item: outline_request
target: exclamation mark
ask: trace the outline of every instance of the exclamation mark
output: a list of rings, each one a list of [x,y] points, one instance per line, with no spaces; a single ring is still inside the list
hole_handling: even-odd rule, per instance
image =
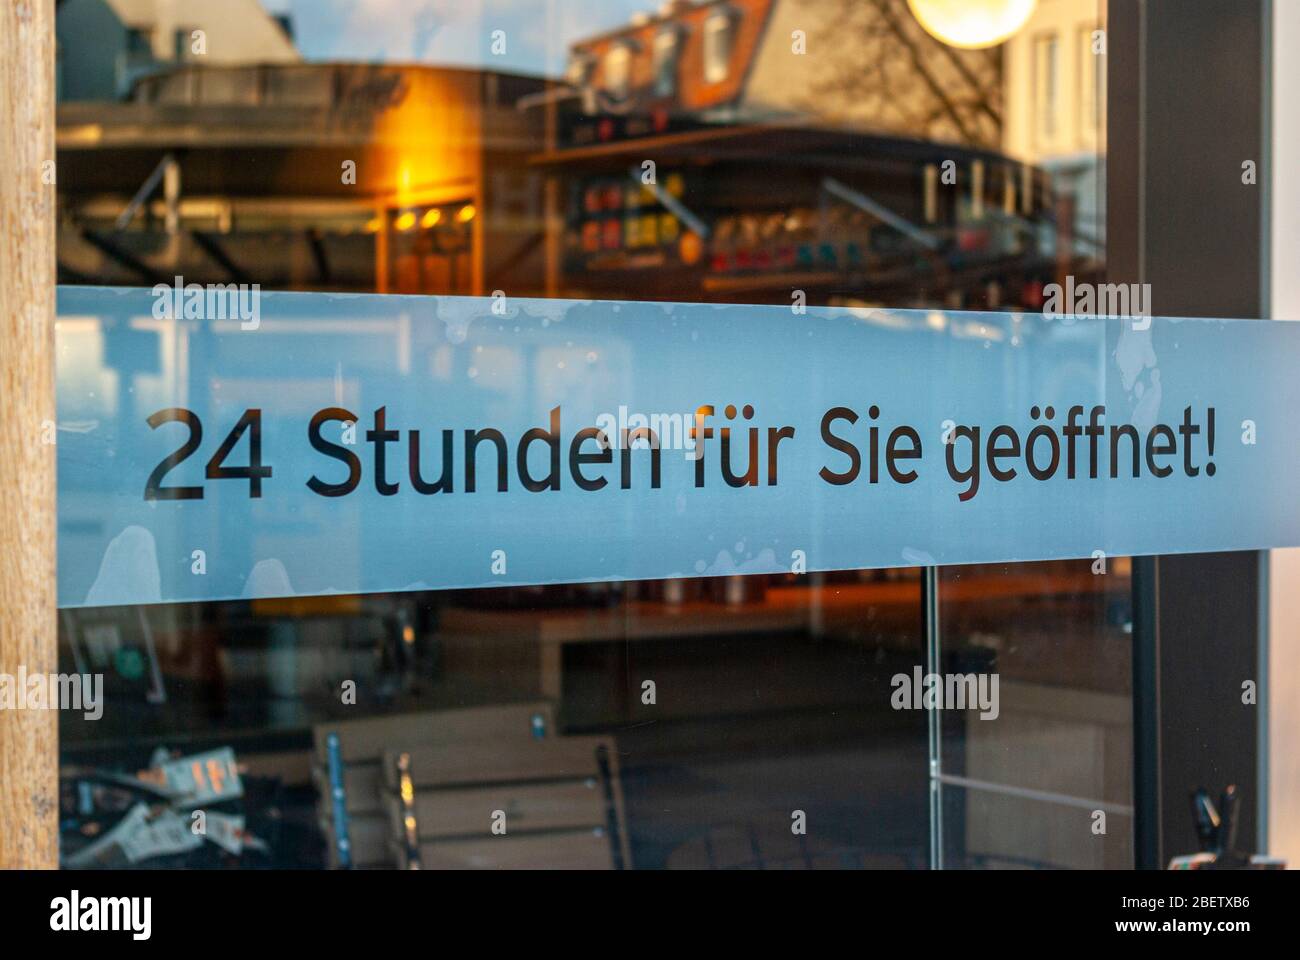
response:
[[[1206,436],[1207,440],[1208,455],[1211,459],[1214,455],[1215,437],[1215,409],[1209,406],[1208,411],[1207,432]],[[1214,476],[1216,472],[1215,464],[1211,460],[1206,464],[1205,471],[1207,476]]]

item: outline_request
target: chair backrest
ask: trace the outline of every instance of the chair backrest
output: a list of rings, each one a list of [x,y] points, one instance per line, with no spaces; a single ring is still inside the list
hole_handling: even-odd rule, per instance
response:
[[[450,746],[478,748],[485,744],[509,744],[547,741],[555,736],[553,710],[546,702],[532,702],[452,710],[375,716],[354,720],[325,722],[314,726],[314,775],[321,798],[319,810],[320,823],[329,840],[329,859],[331,866],[394,867],[398,861],[389,841],[388,821],[384,803],[382,763],[385,751]]]
[[[391,835],[401,865],[425,868],[554,868],[613,869],[629,863],[622,800],[613,741],[604,737],[560,737],[527,742],[507,741],[477,744],[465,743],[386,751],[383,766]]]

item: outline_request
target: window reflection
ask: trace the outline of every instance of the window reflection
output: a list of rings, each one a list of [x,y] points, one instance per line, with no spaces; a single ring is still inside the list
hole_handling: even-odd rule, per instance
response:
[[[1089,867],[1131,864],[1128,562],[1113,557],[1104,576],[1083,561],[944,569],[931,596],[919,568],[163,605],[143,586],[134,606],[69,608],[60,615],[61,668],[105,673],[104,719],[61,718],[64,861],[115,866],[776,868]],[[999,47],[970,50],[936,40],[901,0],[711,0],[641,12],[621,4],[577,5],[547,19],[536,4],[505,4],[502,55],[481,15],[435,29],[414,6],[263,4],[188,4],[177,22],[101,0],[59,5],[59,277],[62,284],[257,283],[274,290],[1005,310],[1041,310],[1046,283],[1095,280],[1104,265],[1104,67],[1094,48],[1104,6],[1092,0],[1041,0],[1027,23]],[[447,349],[421,353],[415,319],[265,322],[280,349],[238,347],[195,324],[61,316],[59,383],[77,385],[59,428],[93,431],[109,457],[117,448],[108,425],[223,388],[272,391],[286,412],[309,413],[322,393],[345,407],[358,399],[345,368],[356,361],[431,377],[485,399],[546,389],[544,377],[579,346],[552,355],[505,336],[464,369]],[[927,711],[893,709],[894,678],[928,668],[999,675],[1000,719],[944,712],[933,738]],[[285,375],[295,336],[325,341],[346,329],[367,355],[343,357],[329,383]],[[63,545],[103,536],[106,506],[94,489],[63,492]],[[207,803],[215,839],[196,845],[168,812],[166,786],[191,799],[222,783]],[[258,515],[263,547],[321,517]],[[100,558],[62,573],[92,597]],[[983,322],[954,320],[953,335],[990,337]],[[1090,832],[1094,809],[1108,814],[1105,835]],[[361,563],[360,533],[338,532]],[[194,30],[205,31],[210,54],[196,53]]]

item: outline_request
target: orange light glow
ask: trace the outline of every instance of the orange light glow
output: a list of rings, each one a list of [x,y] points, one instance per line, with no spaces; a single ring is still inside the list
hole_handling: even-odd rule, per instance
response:
[[[421,220],[421,226],[426,229],[430,228],[438,224],[441,219],[441,209],[434,208],[426,211]]]
[[[415,214],[410,211],[405,211],[397,217],[394,224],[397,230],[404,232],[409,230],[414,227],[416,219]]]
[[[468,223],[474,219],[476,212],[475,207],[471,204],[466,204],[457,212],[456,217],[457,221],[461,223]]]

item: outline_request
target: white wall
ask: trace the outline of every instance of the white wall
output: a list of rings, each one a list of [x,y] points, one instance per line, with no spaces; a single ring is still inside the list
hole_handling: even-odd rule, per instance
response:
[[[1272,550],[1269,557],[1268,658],[1269,853],[1287,858],[1292,868],[1300,868],[1300,727],[1300,549]],[[1269,289],[1272,317],[1300,321],[1300,189],[1300,114],[1295,105],[1300,96],[1300,3],[1289,0],[1274,0],[1272,50],[1272,132]]]

